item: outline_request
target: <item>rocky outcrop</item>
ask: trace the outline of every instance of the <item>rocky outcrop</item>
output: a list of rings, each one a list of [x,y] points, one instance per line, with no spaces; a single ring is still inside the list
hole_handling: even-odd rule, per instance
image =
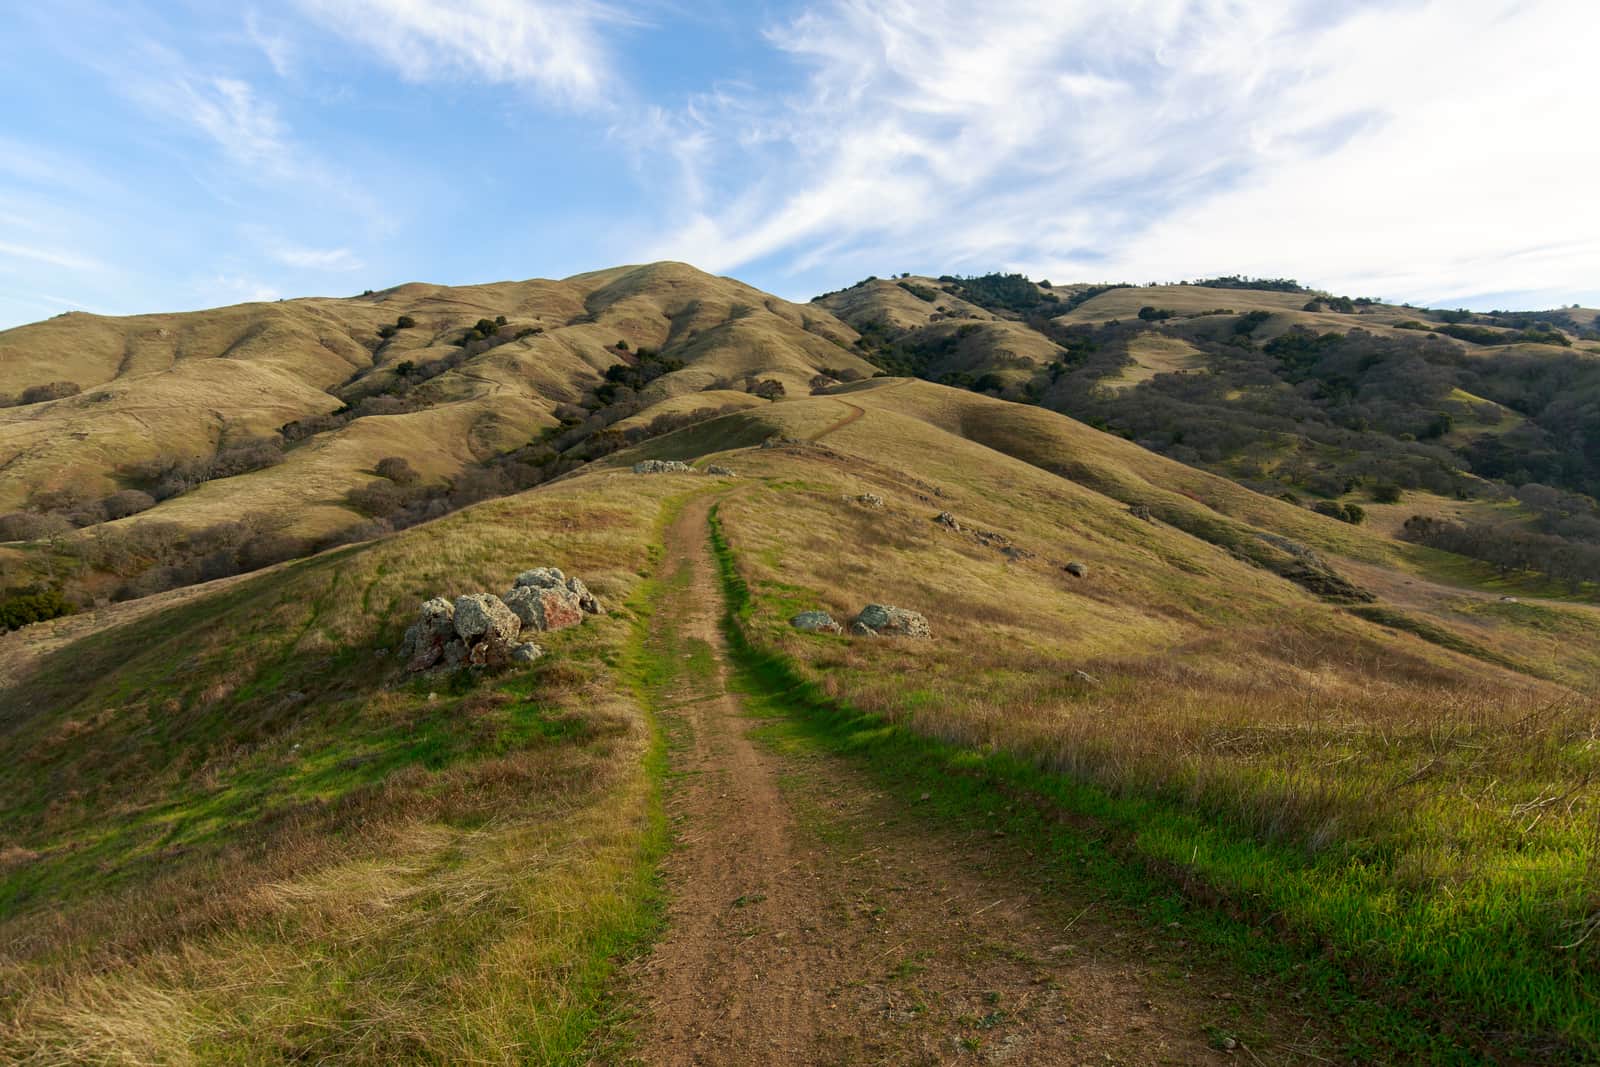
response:
[[[451,670],[463,666],[495,666],[532,663],[544,654],[544,649],[525,638],[534,633],[553,631],[581,624],[586,615],[604,613],[599,600],[577,576],[569,577],[556,567],[540,567],[521,572],[504,598],[485,593],[466,594],[451,601],[438,596],[423,603],[417,621],[406,630],[401,649],[408,671]]]
[[[534,632],[550,632],[581,624],[584,616],[579,597],[564,585],[543,587],[519,586],[508,592],[505,603],[527,629]]]
[[[853,498],[854,502],[864,507],[872,509],[883,509],[885,506],[884,498],[876,494],[870,493],[863,493]]]
[[[421,606],[418,619],[404,634],[401,655],[407,659],[407,668],[414,672],[428,669],[439,663],[444,656],[446,645],[456,637],[454,626],[454,607],[451,601],[441,597],[434,597]]]
[[[851,623],[850,633],[860,636],[878,636],[924,638],[931,638],[931,630],[925,617],[917,612],[886,605],[867,604]]]
[[[678,461],[650,459],[635,463],[632,468],[632,473],[639,474],[672,473],[693,472],[693,468],[684,462]]]
[[[721,465],[712,464],[705,467],[705,474],[713,476],[736,477],[736,473],[731,469]]]
[[[843,628],[828,612],[817,610],[812,610],[799,613],[790,620],[791,627],[801,631],[812,633],[820,633],[843,634]]]

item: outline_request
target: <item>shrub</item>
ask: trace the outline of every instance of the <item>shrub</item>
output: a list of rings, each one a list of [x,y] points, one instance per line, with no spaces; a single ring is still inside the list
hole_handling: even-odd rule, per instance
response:
[[[508,324],[508,318],[504,315],[499,315],[495,318],[494,323],[498,328]]]
[[[420,480],[420,475],[405,458],[392,456],[381,459],[377,464],[375,470],[378,475],[400,486],[408,486],[414,484]]]
[[[399,511],[406,501],[403,493],[397,485],[388,481],[378,481],[365,486],[352,489],[348,492],[346,498],[351,507],[371,517],[382,518]]]
[[[1366,517],[1365,510],[1358,505],[1352,504],[1343,504],[1337,501],[1327,500],[1321,500],[1312,505],[1312,510],[1317,513],[1329,517],[1354,525],[1364,522]]]
[[[614,348],[619,351],[628,351],[629,347],[628,342],[624,340],[620,340],[615,343]]]
[[[1233,326],[1233,333],[1238,336],[1249,336],[1260,326],[1266,322],[1271,316],[1269,312],[1262,310],[1253,310],[1240,316]]]
[[[747,392],[767,400],[776,400],[784,396],[786,391],[782,382],[776,379],[763,379],[759,380],[751,380],[747,386]]]
[[[397,318],[395,325],[397,329],[407,329],[415,327],[416,323],[415,319],[411,316],[407,315],[402,315]]]
[[[0,600],[0,630],[18,629],[29,624],[59,617],[72,613],[75,609],[64,597],[58,589],[42,590],[9,590]]]
[[[56,514],[44,514],[26,511],[18,511],[0,516],[0,542],[40,540],[68,532],[72,529],[72,524],[65,518]]]
[[[1372,494],[1375,502],[1385,504],[1399,503],[1402,499],[1402,490],[1399,485],[1392,483],[1380,483],[1374,487]]]
[[[378,328],[377,333],[380,338],[387,340],[391,338],[398,332],[396,327],[392,325],[385,325]]]
[[[253,438],[221,449],[211,462],[207,474],[208,479],[231,477],[270,467],[282,462],[284,458],[281,446],[276,440],[267,438]]]
[[[19,398],[21,404],[25,405],[61,399],[79,394],[82,390],[78,384],[68,381],[56,381],[42,385],[32,386],[24,389]]]
[[[1152,306],[1144,306],[1139,309],[1138,316],[1141,320],[1149,322],[1162,321],[1174,317],[1177,312],[1167,309],[1159,309]]]
[[[149,493],[135,489],[127,489],[112,494],[104,498],[101,502],[106,518],[112,520],[124,518],[147,510],[155,505],[156,499]]]

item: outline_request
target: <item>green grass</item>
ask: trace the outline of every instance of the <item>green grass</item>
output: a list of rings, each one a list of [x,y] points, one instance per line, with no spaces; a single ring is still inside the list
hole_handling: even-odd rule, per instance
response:
[[[1172,796],[1111,793],[1002,750],[980,751],[939,742],[827,696],[786,658],[762,648],[751,636],[756,607],[715,512],[711,532],[729,604],[728,634],[747,699],[756,714],[789,715],[826,748],[856,757],[907,802],[928,791],[930,815],[948,823],[998,818],[1009,835],[1033,843],[1048,874],[1092,884],[1141,912],[1154,927],[1180,920],[1187,934],[1238,969],[1310,992],[1313,1003],[1344,1020],[1351,1058],[1453,1063],[1488,1062],[1502,1055],[1548,1062],[1579,1059],[1600,1050],[1600,1015],[1593,1010],[1600,984],[1592,953],[1560,952],[1548,938],[1555,933],[1545,893],[1554,885],[1571,885],[1567,870],[1529,869],[1459,886],[1454,897],[1397,884],[1379,849],[1313,851],[1260,841],[1227,819],[1196,812]]]

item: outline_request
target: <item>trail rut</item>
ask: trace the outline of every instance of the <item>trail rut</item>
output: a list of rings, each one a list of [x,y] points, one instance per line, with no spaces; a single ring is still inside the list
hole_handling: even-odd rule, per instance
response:
[[[875,788],[858,766],[806,745],[765,743],[729,685],[733,671],[719,624],[724,604],[708,542],[708,497],[688,504],[667,533],[664,594],[651,616],[655,648],[669,650],[678,668],[659,709],[672,742],[668,809],[677,841],[664,870],[669,899],[666,930],[651,954],[632,968],[629,997],[637,1006],[631,1062],[651,1065],[936,1063],[1157,1064],[1312,1062],[1287,1049],[1213,1048],[1234,994],[1214,981],[1188,975],[1130,924],[1102,921],[1093,897],[1069,900],[1033,893],[1002,843],[968,832],[948,831]]]

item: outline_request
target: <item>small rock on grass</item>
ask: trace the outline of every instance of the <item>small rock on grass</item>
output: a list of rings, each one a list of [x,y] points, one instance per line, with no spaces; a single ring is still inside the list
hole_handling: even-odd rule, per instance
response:
[[[804,632],[841,634],[844,628],[827,612],[818,610],[803,611],[790,620],[791,627]]]

